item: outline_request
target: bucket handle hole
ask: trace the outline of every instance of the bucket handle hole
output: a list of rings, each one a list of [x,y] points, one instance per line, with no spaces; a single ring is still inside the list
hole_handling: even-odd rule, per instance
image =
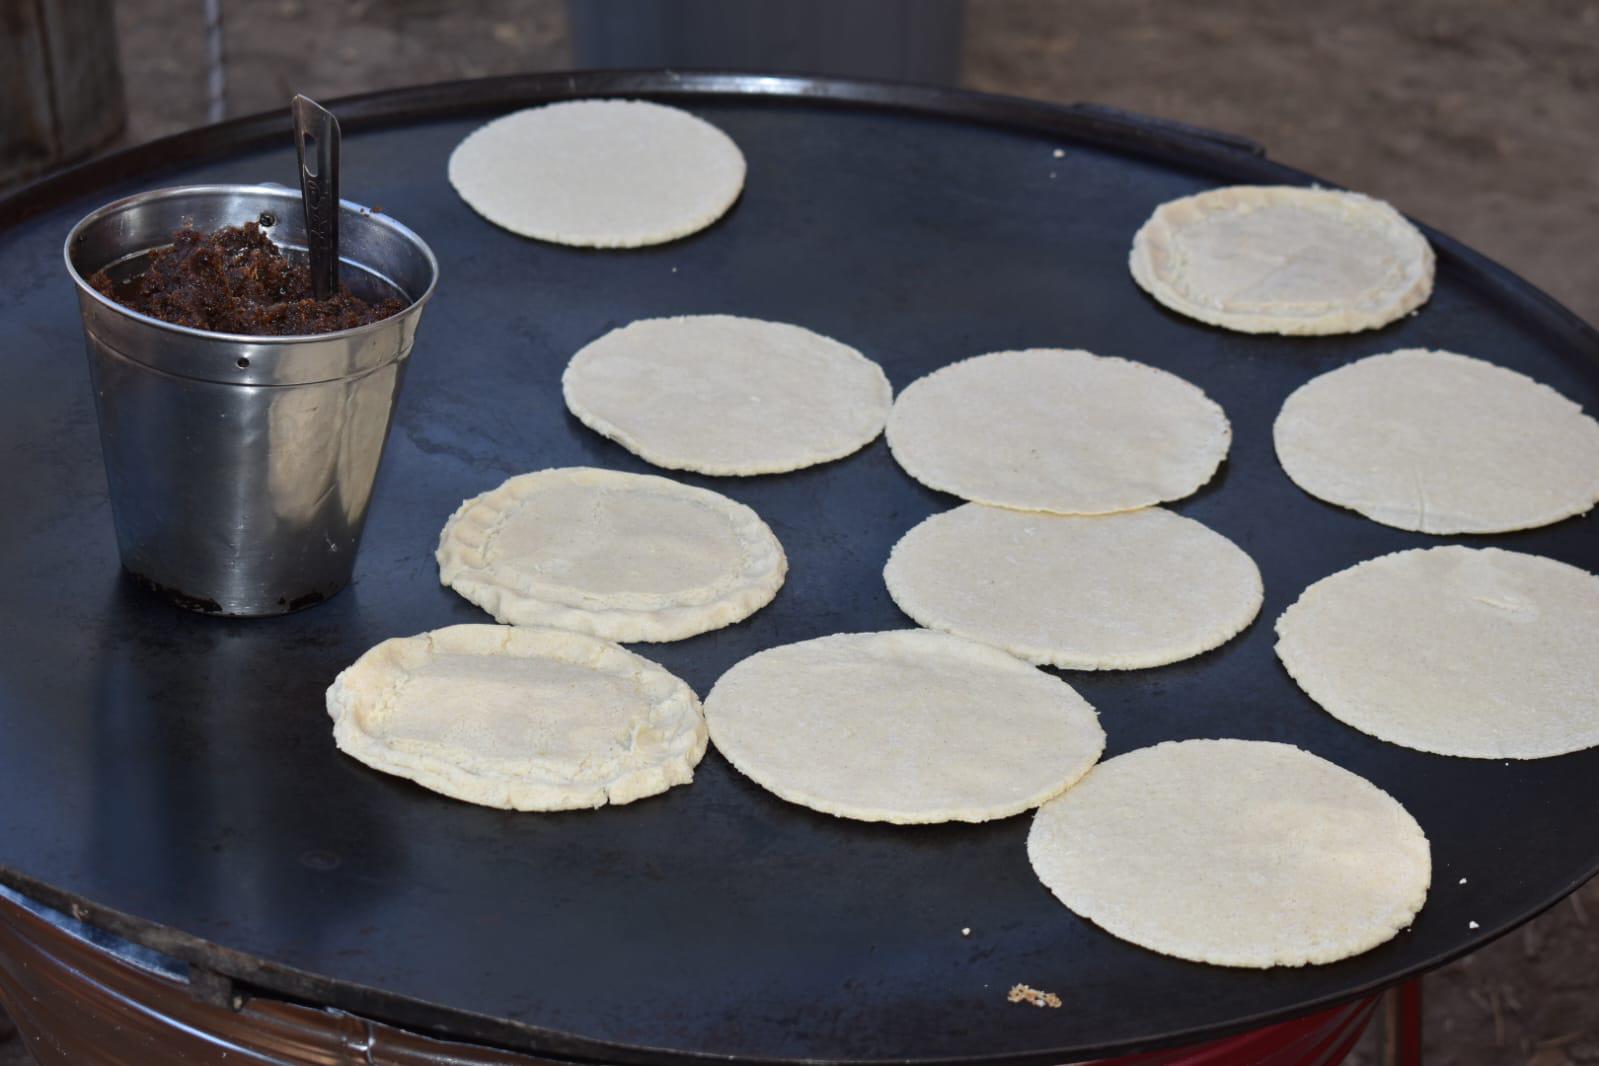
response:
[[[247,369],[250,365],[249,357],[241,356],[236,361],[237,366],[242,369]]]

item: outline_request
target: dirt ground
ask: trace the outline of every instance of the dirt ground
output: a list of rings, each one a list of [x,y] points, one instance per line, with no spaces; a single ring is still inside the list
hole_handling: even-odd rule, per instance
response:
[[[1591,321],[1599,321],[1599,4],[1567,0],[1411,0],[1351,0],[1317,5],[1221,0],[1200,4],[1129,0],[968,0],[963,82],[975,88],[1061,101],[1092,100],[1247,135],[1263,143],[1273,157],[1377,196],[1483,250],[1542,286]],[[325,97],[398,85],[570,65],[564,5],[557,0],[316,0],[225,0],[231,115],[283,105],[294,90]],[[1436,1066],[1599,1063],[1599,881],[1527,927],[1426,979],[1426,1058]],[[117,0],[132,141],[204,122],[203,31],[199,0]],[[28,1061],[0,1019],[0,1066]],[[1375,1063],[1374,1036],[1349,1061]]]
[[[975,88],[1062,101],[1093,100],[1243,134],[1264,143],[1273,157],[1386,199],[1505,262],[1595,322],[1599,316],[1599,102],[1599,4],[1577,0],[1410,0],[1351,0],[1315,5],[1246,0],[1185,4],[1146,0],[968,0],[964,81]],[[225,0],[230,114],[282,106],[294,90],[327,96],[428,81],[566,67],[571,61],[561,0],[320,0]],[[133,140],[139,140],[204,122],[203,28],[197,0],[117,0]]]

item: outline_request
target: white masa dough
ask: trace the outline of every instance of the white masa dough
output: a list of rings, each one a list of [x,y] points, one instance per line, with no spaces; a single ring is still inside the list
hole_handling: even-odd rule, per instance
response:
[[[1599,424],[1574,402],[1525,375],[1476,358],[1445,351],[1407,349],[1364,358],[1312,379],[1289,396],[1274,424],[1275,451],[1288,477],[1310,494],[1390,526],[1435,534],[1504,532],[1545,525],[1590,510],[1599,498]]]
[[[787,564],[780,542],[752,509],[717,493],[658,477],[589,468],[557,468],[513,477],[497,488],[464,502],[445,524],[436,553],[441,581],[506,624],[556,626],[624,642],[677,640],[739,622],[772,600],[785,579]]]
[[[1288,744],[1238,740],[1191,740],[1158,744],[1107,760],[1066,793],[1040,808],[1028,836],[1028,856],[1040,880],[1072,911],[1119,938],[1163,954],[1214,965],[1259,968],[1327,963],[1369,950],[1406,928],[1425,901],[1431,875],[1430,845],[1420,826],[1396,800],[1363,778]]]
[[[1223,410],[1197,387],[1171,373],[1138,362],[1079,350],[1032,349],[986,354],[952,364],[915,381],[899,394],[888,421],[887,440],[895,459],[912,477],[931,488],[990,505],[1065,514],[1099,514],[1129,510],[1188,496],[1209,481],[1228,451],[1232,431]]]
[[[460,625],[379,643],[338,676],[326,694],[338,748],[375,769],[410,779],[429,789],[479,805],[520,810],[558,810],[626,803],[690,781],[708,743],[699,701],[686,684],[652,662],[598,638],[557,630],[481,625]]]
[[[883,575],[893,600],[919,624],[1000,647],[1033,663],[1078,669],[1131,669],[1172,663],[1217,647],[1240,632],[1258,613],[1264,592],[1259,571],[1248,555],[1226,538],[1198,522],[1158,507],[1101,516],[1061,516],[967,504],[926,519],[896,543]]]
[[[1134,236],[1129,262],[1134,281],[1158,301],[1177,312],[1206,323],[1242,332],[1314,335],[1349,333],[1381,327],[1416,309],[1431,296],[1436,257],[1425,237],[1390,205],[1355,192],[1285,186],[1234,186],[1215,189],[1161,204]]]
[[[562,379],[566,406],[586,425],[657,466],[716,475],[749,475],[785,472],[841,458],[864,447],[881,433],[891,405],[891,386],[879,366],[847,345],[795,325],[724,315],[700,315],[635,321],[588,344],[573,357]]]
[[[578,100],[553,103],[509,114],[480,127],[458,145],[448,160],[449,181],[469,206],[492,223],[521,235],[568,245],[619,248],[656,244],[677,239],[709,226],[731,208],[742,188],[747,168],[741,151],[725,133],[702,119],[676,108],[637,100]]]
[[[735,768],[782,799],[841,817],[906,824],[954,821],[978,822],[1018,814],[1065,790],[1093,765],[1104,747],[1104,735],[1093,708],[1064,682],[989,646],[922,629],[828,636],[765,650],[735,665],[715,684],[704,705],[713,742]]]
[[[1449,546],[1398,552],[1369,560],[1312,584],[1277,620],[1277,654],[1291,676],[1318,705],[1346,724],[1391,743],[1436,754],[1478,758],[1531,760],[1599,746],[1599,577],[1554,559],[1498,549]]]

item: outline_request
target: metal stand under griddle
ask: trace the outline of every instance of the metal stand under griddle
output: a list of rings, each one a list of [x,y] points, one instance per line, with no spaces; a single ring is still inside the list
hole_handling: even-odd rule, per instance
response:
[[[287,1066],[434,1066],[557,1066],[561,1061],[432,1038],[341,1011],[325,1010],[253,993],[216,974],[189,967],[126,943],[0,889],[0,999],[12,1007],[22,1036],[40,1066],[76,1066],[115,1051],[119,1061],[205,1063],[263,1060]],[[1101,1061],[1093,1066],[1204,1066],[1246,1062],[1254,1066],[1300,1066],[1340,1062],[1358,1040],[1374,1014],[1375,1000],[1366,999],[1198,1046]],[[1384,1066],[1410,1066],[1414,1060],[1384,1059]]]
[[[1367,354],[1408,346],[1455,348],[1518,369],[1599,410],[1599,336],[1541,292],[1440,233],[1437,294],[1418,314],[1377,333],[1318,339],[1239,336],[1178,318],[1144,297],[1125,272],[1130,236],[1157,203],[1223,182],[1309,182],[1238,139],[1108,111],[892,85],[748,75],[609,72],[527,76],[384,93],[340,102],[346,182],[430,241],[446,276],[417,343],[350,591],[301,615],[257,621],[211,620],[174,609],[119,576],[78,326],[59,248],[69,224],[103,201],[158,184],[267,179],[293,170],[283,113],[197,130],[67,171],[0,204],[0,458],[9,502],[0,517],[0,884],[191,967],[203,993],[331,1007],[399,1030],[563,1060],[674,1064],[721,1056],[754,1061],[1059,1063],[1189,1045],[1352,1004],[1480,946],[1552,904],[1599,869],[1599,751],[1514,764],[1430,756],[1378,742],[1318,711],[1272,656],[1272,620],[1310,582],[1375,554],[1438,542],[1320,504],[1287,482],[1272,456],[1270,425],[1285,395],[1313,376]],[[882,363],[896,389],[939,366],[984,351],[1042,345],[1083,347],[1161,365],[1204,387],[1232,419],[1234,447],[1216,482],[1174,507],[1233,538],[1259,562],[1267,588],[1262,617],[1239,638],[1205,656],[1156,670],[1065,675],[1100,710],[1112,755],[1166,739],[1218,735],[1290,741],[1362,774],[1403,801],[1429,833],[1436,865],[1430,898],[1412,928],[1371,952],[1333,965],[1257,972],[1188,965],[1115,940],[1062,908],[1027,868],[1025,816],[979,826],[895,827],[844,822],[778,801],[709,753],[691,785],[621,809],[525,816],[467,806],[364,768],[333,749],[322,693],[336,672],[379,639],[485,617],[439,584],[431,555],[440,525],[458,502],[518,472],[557,464],[650,470],[564,413],[558,381],[569,354],[604,331],[638,317],[714,311],[796,322],[851,343]],[[729,132],[750,161],[745,195],[722,222],[681,242],[629,252],[588,252],[518,239],[473,215],[444,179],[447,154],[476,124],[516,106],[592,95],[644,96],[685,106]],[[956,502],[911,482],[878,442],[849,459],[788,475],[743,479],[684,477],[752,505],[786,544],[791,575],[774,603],[741,625],[645,651],[704,694],[725,669],[758,649],[827,632],[905,627],[879,576],[891,544],[917,521]],[[1539,553],[1599,572],[1599,541],[1586,517],[1528,533],[1464,541]],[[1018,981],[1062,996],[1059,1011],[1008,1005],[1004,991]]]

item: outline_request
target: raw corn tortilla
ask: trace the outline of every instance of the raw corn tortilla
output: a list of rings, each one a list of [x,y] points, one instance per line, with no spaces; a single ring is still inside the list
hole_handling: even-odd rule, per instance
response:
[[[1134,236],[1129,265],[1136,283],[1166,307],[1200,321],[1241,332],[1301,335],[1344,334],[1381,327],[1416,309],[1431,296],[1435,264],[1434,251],[1420,231],[1386,203],[1352,192],[1284,186],[1234,186],[1212,190],[1161,204]]]
[[[1035,806],[1070,786],[1097,760],[1105,740],[1093,708],[1067,684],[996,649],[925,629],[874,633],[833,635],[770,649],[743,660],[721,677],[706,700],[706,716],[716,748],[742,773],[785,800],[841,817],[898,823],[977,822],[1010,816]]]
[[[1200,654],[1230,640],[1253,620],[1262,604],[1263,588],[1258,567],[1236,544],[1198,522],[1157,507],[1103,516],[1061,516],[967,504],[926,519],[896,543],[884,572],[889,593],[901,609],[921,625],[994,645],[1034,663],[1077,669],[1131,669],[1166,664]]]
[[[841,458],[862,448],[882,432],[891,404],[891,387],[881,368],[853,348],[797,326],[719,314],[642,320],[607,333],[575,354],[562,379],[566,405],[584,424],[658,466],[717,475],[748,475],[785,472]]]
[[[509,114],[480,127],[457,145],[448,162],[449,181],[468,205],[490,222],[521,235],[568,245],[619,248],[656,244],[680,238],[709,226],[729,209],[741,192],[747,166],[736,144],[717,127],[680,109],[642,101],[616,100],[577,100],[554,103]]]
[[[551,469],[514,477],[494,489],[464,502],[445,524],[436,553],[441,581],[506,624],[555,626],[625,642],[678,640],[740,621],[771,601],[784,581],[787,565],[784,550],[768,526],[748,507],[719,494],[659,477],[580,467]]]
[[[1239,740],[1188,740],[1139,749],[1103,762],[1073,788],[1037,811],[1028,839],[1029,860],[1040,879],[1069,909],[1113,935],[1162,954],[1213,965],[1260,968],[1330,962],[1370,950],[1408,926],[1425,901],[1431,877],[1430,845],[1420,826],[1396,800],[1367,780],[1288,744]]]
[[[1449,546],[1405,551],[1369,560],[1312,584],[1277,620],[1277,653],[1290,675],[1318,705],[1346,724],[1391,743],[1438,754],[1477,758],[1530,759],[1554,756],[1599,745],[1599,577],[1554,559],[1497,549]]]
[[[1503,532],[1546,525],[1589,510],[1599,498],[1599,424],[1575,403],[1521,373],[1453,352],[1408,349],[1367,357],[1312,379],[1289,396],[1274,425],[1275,452],[1288,476],[1308,493],[1392,527],[1438,534]]]
[[[598,638],[564,631],[484,625],[457,625],[410,637],[390,639],[369,650],[336,678],[326,695],[337,747],[374,769],[410,779],[434,791],[479,805],[520,810],[557,810],[626,803],[688,782],[706,747],[707,735],[698,700],[686,684],[650,661]]]
[[[931,488],[990,505],[1066,514],[1100,514],[1134,509],[1190,495],[1210,480],[1229,449],[1231,430],[1223,410],[1196,387],[1177,376],[1144,364],[1080,350],[1033,349],[986,354],[949,365],[912,383],[898,396],[889,419],[886,437],[895,459],[912,477]]]

